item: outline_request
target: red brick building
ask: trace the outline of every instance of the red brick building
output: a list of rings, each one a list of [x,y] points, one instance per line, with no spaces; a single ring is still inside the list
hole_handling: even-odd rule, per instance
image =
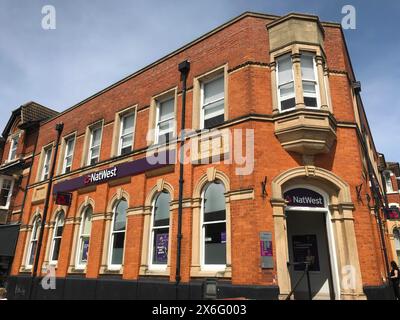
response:
[[[1,160],[0,165],[0,270],[0,284],[4,281],[6,276],[9,274],[14,253],[24,206],[26,202],[27,189],[30,179],[30,171],[34,154],[41,121],[46,120],[58,114],[54,111],[34,102],[28,102],[13,111],[11,116],[2,134],[2,141],[0,151]]]
[[[54,183],[40,251],[39,274],[45,275],[48,266],[56,268],[57,285],[55,290],[43,290],[39,285],[33,296],[37,298],[202,298],[205,280],[217,282],[217,297],[243,297],[263,299],[286,298],[305,270],[305,261],[309,263],[312,295],[316,299],[362,299],[382,294],[386,283],[386,272],[379,227],[364,195],[371,194],[369,182],[372,175],[381,186],[377,154],[361,100],[340,24],[320,22],[317,16],[294,14],[282,17],[253,13],[245,13],[191,43],[94,95],[41,124],[11,277],[8,290],[14,298],[27,298],[44,211],[51,164],[57,139],[56,124],[63,122],[64,126],[57,156]],[[182,178],[183,190],[180,198],[180,143],[176,139],[181,134],[183,97],[185,102],[184,127],[192,130],[185,135],[186,152]],[[55,204],[54,197],[56,193],[72,193],[72,202],[66,206]],[[302,281],[293,295],[299,299],[307,297],[307,287]],[[185,87],[185,70],[177,68],[184,61],[191,62]],[[153,161],[166,155],[166,161]]]

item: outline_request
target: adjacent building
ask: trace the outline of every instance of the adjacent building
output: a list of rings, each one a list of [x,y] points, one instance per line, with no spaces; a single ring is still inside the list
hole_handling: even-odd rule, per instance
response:
[[[215,286],[217,298],[242,297],[260,299],[286,299],[309,266],[313,299],[360,299],[380,297],[386,292],[387,261],[381,245],[390,238],[379,222],[381,210],[374,211],[367,199],[380,199],[383,195],[371,187],[371,181],[382,188],[382,180],[378,167],[378,156],[360,97],[360,86],[355,77],[340,24],[322,22],[315,16],[294,13],[281,17],[255,13],[245,13],[207,34],[40,124],[35,148],[30,148],[32,163],[17,245],[8,286],[11,298],[140,299],[201,299]],[[57,279],[55,290],[45,290],[38,284],[30,294],[30,283],[41,232],[43,239],[39,260],[39,276],[54,272]],[[292,297],[299,299],[308,298],[308,286],[301,280]],[[46,194],[50,179],[53,184],[47,217],[43,222]],[[60,123],[65,124],[56,155],[57,132],[54,127]],[[185,152],[181,154],[181,127],[187,128],[184,140]],[[11,133],[5,155],[13,151]],[[52,179],[49,169],[54,160],[56,170]]]

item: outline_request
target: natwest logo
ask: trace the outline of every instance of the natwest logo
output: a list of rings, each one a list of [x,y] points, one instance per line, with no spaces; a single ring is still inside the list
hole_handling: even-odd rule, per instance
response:
[[[113,167],[115,168],[107,169],[94,173],[89,174],[84,178],[84,182],[85,186],[87,184],[95,183],[114,178],[117,176],[117,167]]]
[[[313,205],[323,205],[323,199],[321,198],[316,199],[311,197],[303,196],[302,197],[296,196],[292,196],[291,201],[292,205],[308,205],[306,204]],[[290,197],[289,198],[290,200]]]
[[[312,190],[304,188],[297,188],[288,191],[284,193],[284,198],[287,202],[287,206],[308,207],[316,207],[321,208],[325,206],[324,200],[323,196],[316,192]]]

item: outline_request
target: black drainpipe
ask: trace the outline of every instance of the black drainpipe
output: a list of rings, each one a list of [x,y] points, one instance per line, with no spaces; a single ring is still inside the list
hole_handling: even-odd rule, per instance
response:
[[[57,132],[57,139],[55,147],[55,151],[53,157],[48,186],[47,187],[46,197],[43,212],[43,216],[41,222],[41,227],[37,246],[35,256],[35,260],[33,268],[32,275],[31,289],[29,294],[30,300],[32,297],[32,293],[35,280],[37,274],[42,244],[45,226],[49,207],[50,198],[52,190],[53,181],[56,164],[56,161],[60,142],[62,133],[64,128],[64,123],[58,123],[55,128]]]
[[[178,220],[177,245],[176,268],[176,289],[177,289],[181,279],[181,253],[182,231],[183,195],[183,189],[184,181],[183,177],[184,171],[184,164],[183,166],[184,158],[185,129],[186,100],[187,80],[188,74],[190,70],[190,63],[187,59],[179,64],[178,69],[181,73],[182,89],[182,110],[181,121],[180,144],[179,169],[179,181],[178,216]]]

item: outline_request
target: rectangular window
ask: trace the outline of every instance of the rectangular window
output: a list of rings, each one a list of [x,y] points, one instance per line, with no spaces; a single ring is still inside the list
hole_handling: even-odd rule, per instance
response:
[[[123,155],[128,154],[133,151],[133,139],[135,120],[135,115],[136,114],[132,113],[121,117],[121,125],[119,143],[119,151],[118,155]]]
[[[302,53],[301,58],[301,65],[302,81],[304,101],[306,107],[318,108],[318,86],[316,72],[315,55],[307,53]]]
[[[9,156],[8,160],[10,161],[15,159],[17,157],[17,153],[18,143],[19,137],[18,136],[11,138],[11,144]]]
[[[65,144],[65,150],[63,167],[62,174],[71,172],[72,168],[73,153],[75,141],[75,137],[71,137],[71,138],[66,139]]]
[[[278,97],[279,101],[280,111],[284,111],[289,110],[295,107],[295,95],[294,80],[291,56],[289,54],[282,57],[277,60],[277,69]]]
[[[88,157],[88,161],[87,165],[93,165],[99,162],[100,158],[100,148],[101,144],[102,128],[101,126],[97,126],[90,129],[90,140]]]
[[[163,101],[158,102],[157,105],[156,128],[156,136],[155,143],[165,143],[169,141],[173,138],[174,133],[175,113],[175,98],[170,98]]]
[[[213,80],[201,83],[201,128],[206,129],[211,128],[223,123],[225,119],[224,108],[225,110],[225,103],[224,80],[224,75],[214,79]]]
[[[8,178],[0,178],[0,188],[1,186],[0,193],[0,208],[4,209],[8,209],[12,191],[13,184],[13,180]]]
[[[52,148],[50,147],[44,150],[44,157],[42,171],[41,181],[46,180],[49,178],[50,165],[52,152]]]

